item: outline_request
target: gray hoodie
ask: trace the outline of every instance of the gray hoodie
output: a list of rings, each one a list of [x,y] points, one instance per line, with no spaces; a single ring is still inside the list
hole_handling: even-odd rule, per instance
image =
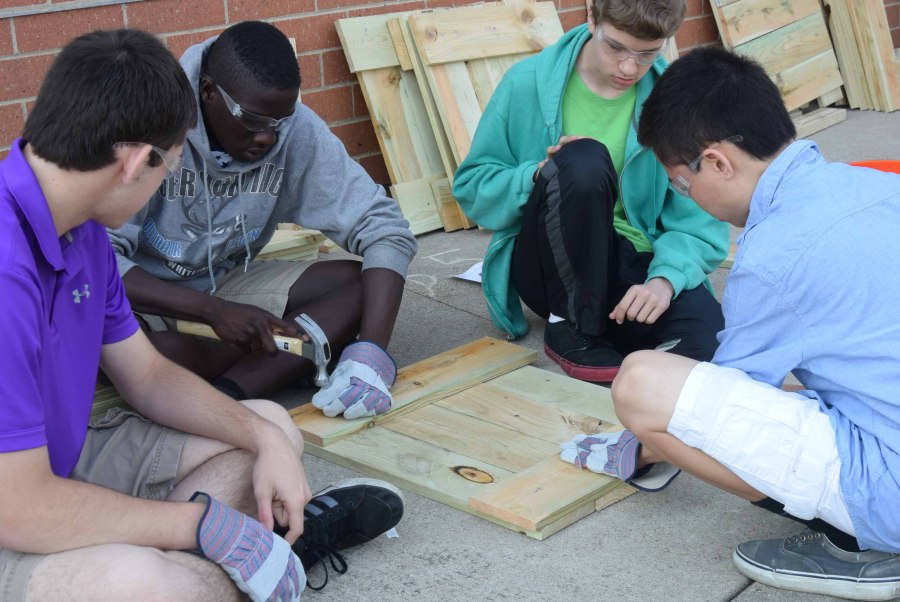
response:
[[[283,125],[275,145],[256,163],[231,162],[227,167],[219,167],[212,151],[202,119],[188,132],[182,169],[165,180],[146,206],[122,227],[108,231],[122,277],[135,264],[162,280],[178,281],[198,291],[215,291],[215,281],[237,266],[245,266],[268,243],[279,222],[292,222],[320,231],[344,249],[363,258],[363,268],[388,268],[404,277],[418,246],[396,202],[387,197],[382,187],[374,183],[360,165],[349,157],[344,147],[317,115],[298,101],[294,115]],[[196,91],[199,109],[199,83],[204,56],[215,37],[188,49],[180,61]]]

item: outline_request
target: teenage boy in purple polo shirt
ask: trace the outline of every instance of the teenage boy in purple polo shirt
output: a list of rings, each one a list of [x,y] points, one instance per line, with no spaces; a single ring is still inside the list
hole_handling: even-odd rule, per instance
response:
[[[177,166],[186,132],[196,122],[196,105],[190,85],[178,63],[153,35],[131,29],[84,35],[64,47],[48,73],[24,131],[0,166],[0,324],[6,342],[0,349],[0,601],[88,599],[238,600],[243,590],[253,600],[299,600],[312,559],[334,554],[343,563],[337,550],[365,541],[395,525],[402,513],[402,501],[395,489],[382,482],[341,483],[312,498],[301,461],[303,443],[285,410],[263,399],[237,403],[158,354],[138,327],[126,298],[104,227],[120,227]],[[88,425],[98,365],[137,412],[113,409],[101,422]]]

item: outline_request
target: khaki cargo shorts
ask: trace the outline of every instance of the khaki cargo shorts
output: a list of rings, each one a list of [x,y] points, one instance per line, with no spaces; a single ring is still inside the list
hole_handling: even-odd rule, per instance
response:
[[[132,411],[121,408],[113,408],[103,417],[90,424],[85,443],[71,478],[105,487],[140,498],[164,501],[173,489],[186,434],[156,424]],[[46,555],[20,553],[0,548],[0,602],[24,602],[31,571]]]

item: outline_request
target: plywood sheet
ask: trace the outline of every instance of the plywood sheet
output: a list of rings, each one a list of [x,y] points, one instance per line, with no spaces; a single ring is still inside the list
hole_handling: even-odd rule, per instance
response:
[[[569,440],[577,434],[619,430],[608,389],[528,366],[511,369],[515,362],[510,362],[505,369],[493,368],[494,379],[473,378],[468,386],[436,387],[440,393],[422,391],[422,398],[405,406],[406,411],[392,410],[377,425],[326,441],[309,437],[311,413],[294,413],[295,420],[307,440],[308,453],[391,482],[425,496],[534,537],[542,539],[633,492],[621,481],[574,467],[558,458],[560,442]],[[500,350],[478,350],[468,346],[436,356],[402,377],[404,381],[433,382],[442,379],[457,380],[446,372],[470,373],[473,365],[498,365],[497,351],[513,357],[515,345],[504,343]],[[460,366],[450,358],[465,357],[468,363]],[[340,424],[343,418],[326,419]]]

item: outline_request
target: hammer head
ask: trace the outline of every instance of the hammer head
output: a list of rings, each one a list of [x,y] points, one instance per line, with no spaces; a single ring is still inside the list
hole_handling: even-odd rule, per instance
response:
[[[298,324],[310,338],[310,343],[302,345],[302,356],[313,361],[316,367],[315,384],[322,387],[328,380],[327,366],[331,359],[331,355],[330,346],[327,337],[320,327],[306,314],[302,314],[294,319]]]

